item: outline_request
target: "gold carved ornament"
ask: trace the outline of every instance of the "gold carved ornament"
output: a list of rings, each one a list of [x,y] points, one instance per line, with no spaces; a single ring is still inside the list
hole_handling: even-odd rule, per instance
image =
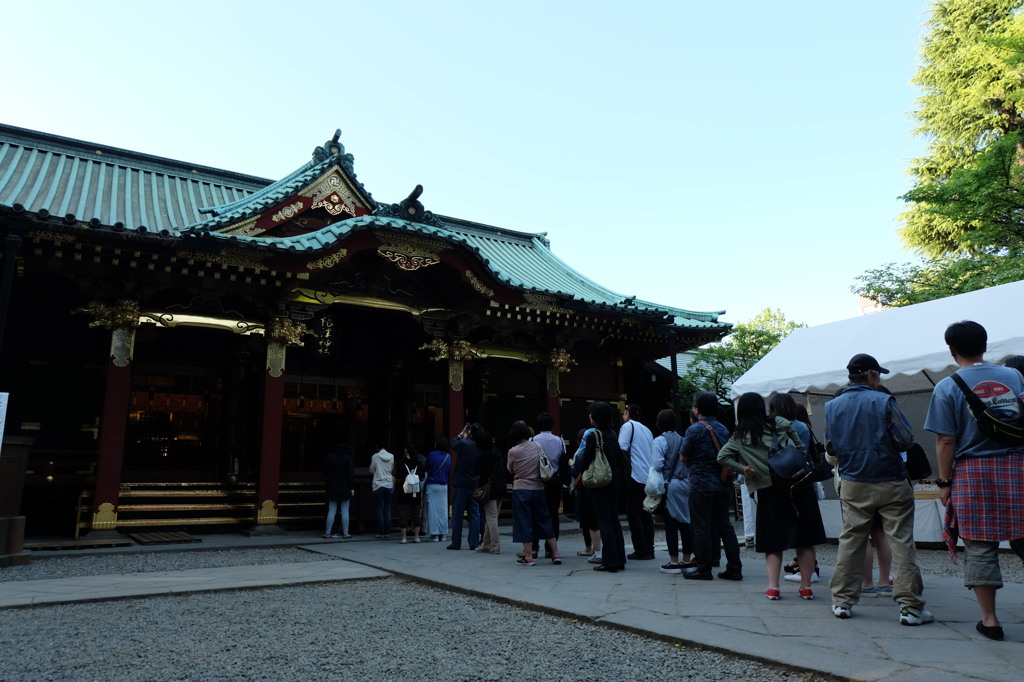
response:
[[[471,271],[467,270],[465,273],[467,280],[473,288],[475,290],[479,293],[490,298],[494,297],[494,290],[488,287]]]
[[[128,328],[136,328],[139,324],[140,311],[139,302],[132,300],[123,300],[115,304],[108,304],[96,301],[89,302],[86,306],[79,311],[94,318],[89,324],[90,328],[102,327],[107,329]]]
[[[337,251],[322,258],[307,263],[306,267],[310,270],[315,270],[328,269],[338,264],[346,258],[348,254],[347,249],[342,248]]]
[[[112,530],[116,528],[117,520],[117,513],[112,503],[107,502],[99,505],[98,511],[94,512],[91,527],[92,530]]]
[[[551,351],[548,357],[548,366],[558,372],[571,372],[571,367],[578,364],[565,349],[557,348]]]
[[[278,509],[276,503],[272,500],[267,499],[263,501],[257,512],[256,524],[261,525],[269,525],[276,524],[278,520]]]
[[[547,366],[546,370],[547,388],[548,394],[552,397],[557,397],[560,393],[560,373],[571,371],[571,367],[578,364],[569,354],[565,349],[556,349],[551,350],[547,358]]]
[[[435,339],[419,348],[422,350],[427,350],[433,353],[432,360],[438,361],[443,360],[448,360],[449,376],[449,382],[453,391],[461,391],[464,383],[464,361],[481,355],[469,342],[462,340],[457,340],[449,342],[439,339]]]
[[[267,357],[266,368],[271,377],[278,378],[284,373],[287,350],[288,345],[302,347],[304,344],[300,338],[310,333],[305,325],[290,318],[273,318],[266,329],[267,349]]]
[[[277,223],[279,223],[289,219],[303,211],[303,203],[300,201],[284,207],[279,211],[271,216],[271,220]]]
[[[377,251],[379,255],[396,264],[401,270],[413,271],[440,263],[439,252],[448,247],[430,240],[401,236],[389,236],[380,245]]]
[[[111,360],[115,366],[123,368],[129,365],[133,357],[135,334],[136,330],[139,325],[140,309],[138,302],[133,300],[123,300],[113,305],[96,301],[92,301],[78,311],[94,318],[89,323],[90,328],[102,327],[111,330],[111,345],[110,354]]]

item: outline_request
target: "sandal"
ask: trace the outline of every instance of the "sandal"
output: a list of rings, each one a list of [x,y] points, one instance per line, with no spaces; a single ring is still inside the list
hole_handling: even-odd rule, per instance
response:
[[[330,539],[332,535],[328,534],[323,534],[321,537],[324,539]]]
[[[594,555],[594,552],[591,548],[590,550],[586,550],[580,551],[577,552],[577,556],[585,557],[589,557]]]

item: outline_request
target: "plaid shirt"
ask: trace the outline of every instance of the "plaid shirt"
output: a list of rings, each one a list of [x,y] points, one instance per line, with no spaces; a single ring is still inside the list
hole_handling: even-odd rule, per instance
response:
[[[996,542],[1024,537],[1024,497],[1020,493],[1024,483],[1024,453],[1010,452],[1005,455],[996,457],[970,457],[956,460],[953,475],[953,484],[950,494],[950,502],[947,506],[943,534],[951,551],[952,560],[956,563],[955,546],[958,537],[982,541]]]

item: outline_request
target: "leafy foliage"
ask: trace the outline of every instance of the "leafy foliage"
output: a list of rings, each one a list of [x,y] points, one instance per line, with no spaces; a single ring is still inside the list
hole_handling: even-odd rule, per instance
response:
[[[859,276],[854,291],[892,308],[1024,279],[1024,56],[1024,0],[940,0],[933,4],[921,52],[922,63],[914,81],[922,90],[914,116],[919,121],[918,133],[929,137],[928,156],[914,160],[909,171],[916,181],[913,189],[901,197],[911,205],[902,215],[901,239],[924,256],[917,264],[888,264]]]
[[[680,397],[684,405],[691,404],[694,393],[701,390],[711,391],[721,398],[727,396],[732,384],[794,330],[807,325],[788,320],[780,310],[765,308],[748,322],[736,324],[732,333],[720,342],[697,349],[693,360],[680,377]]]

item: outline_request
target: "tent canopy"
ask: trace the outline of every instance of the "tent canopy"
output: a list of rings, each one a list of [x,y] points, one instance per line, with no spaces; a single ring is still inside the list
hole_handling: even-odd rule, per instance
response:
[[[883,376],[885,386],[895,394],[930,391],[936,382],[952,373],[956,367],[942,337],[950,322],[973,319],[983,325],[988,333],[987,360],[997,362],[1009,355],[1024,355],[1024,280],[914,305],[794,331],[736,382],[732,388],[733,398],[750,391],[765,395],[787,392],[829,396],[848,383],[846,364],[857,353],[871,354],[891,373]]]

